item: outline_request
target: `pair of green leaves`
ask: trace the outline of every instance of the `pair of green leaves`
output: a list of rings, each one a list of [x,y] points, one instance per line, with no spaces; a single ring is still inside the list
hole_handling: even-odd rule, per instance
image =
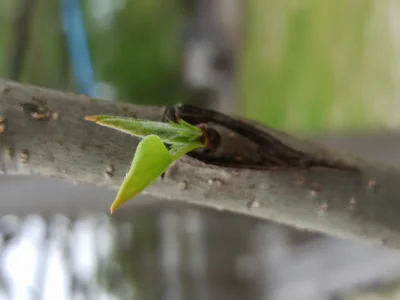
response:
[[[202,138],[204,134],[202,129],[196,126],[190,124],[179,118],[177,123],[163,123],[139,119],[102,115],[95,116],[86,116],[85,120],[92,121],[99,125],[112,128],[128,134],[143,138],[138,145],[136,150],[130,167],[126,175],[114,201],[110,209],[112,213],[122,205],[140,193],[166,171],[171,164],[187,153],[197,148],[205,147]],[[168,149],[164,143],[170,144]]]

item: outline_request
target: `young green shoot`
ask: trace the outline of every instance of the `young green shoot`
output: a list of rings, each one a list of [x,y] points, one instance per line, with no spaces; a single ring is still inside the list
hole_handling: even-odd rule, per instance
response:
[[[113,213],[126,202],[140,194],[143,190],[156,181],[168,168],[172,164],[187,153],[195,149],[205,147],[206,143],[205,133],[201,128],[190,124],[179,118],[177,123],[171,122],[165,123],[146,120],[122,117],[103,115],[97,115],[95,116],[86,116],[85,120],[91,121],[102,126],[109,127],[128,134],[142,138],[137,147],[130,167],[120,187],[116,197],[111,206],[110,211]],[[170,144],[169,150],[163,143]]]

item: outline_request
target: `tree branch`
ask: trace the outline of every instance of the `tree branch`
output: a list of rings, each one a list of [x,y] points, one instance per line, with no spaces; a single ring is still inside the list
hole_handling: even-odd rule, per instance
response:
[[[219,134],[218,149],[213,152],[194,152],[180,160],[168,170],[163,178],[149,188],[145,193],[167,200],[179,201],[236,213],[341,237],[357,239],[376,244],[382,244],[400,249],[400,172],[395,168],[330,150],[306,140],[296,138],[281,132],[209,111],[174,110],[157,107],[135,106],[120,102],[105,101],[67,93],[0,80],[0,147],[1,153],[0,170],[5,174],[35,174],[106,186],[114,189],[118,188],[131,162],[138,139],[116,131],[82,120],[85,115],[105,114],[137,117],[153,120],[162,120],[165,113],[176,112],[194,123],[203,122]]]

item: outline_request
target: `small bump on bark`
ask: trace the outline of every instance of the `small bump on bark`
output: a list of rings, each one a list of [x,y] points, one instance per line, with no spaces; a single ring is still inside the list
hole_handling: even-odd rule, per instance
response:
[[[350,197],[352,198],[350,199],[348,209],[352,211],[354,210],[357,203],[355,198],[354,197]]]
[[[28,162],[29,160],[29,152],[26,150],[22,150],[19,155],[19,161],[24,164]]]
[[[58,112],[53,112],[52,115],[52,119],[55,120],[59,120],[60,118],[60,113]]]
[[[106,167],[105,174],[108,178],[111,178],[114,174],[114,167],[112,165],[109,165]]]
[[[328,209],[328,205],[327,203],[323,203],[318,209],[318,215],[320,216],[324,216]]]
[[[178,186],[179,190],[183,191],[187,189],[188,185],[188,183],[184,181],[180,181],[182,182],[179,182]]]
[[[6,125],[7,121],[6,123],[6,117],[2,116],[0,116],[0,134],[5,132],[6,131],[7,123]]]
[[[247,202],[246,205],[248,209],[257,208],[258,208],[262,205],[261,204],[258,200],[251,200]]]

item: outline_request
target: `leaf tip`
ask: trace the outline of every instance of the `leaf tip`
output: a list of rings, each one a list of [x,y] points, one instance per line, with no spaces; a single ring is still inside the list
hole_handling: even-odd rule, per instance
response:
[[[115,201],[111,204],[110,210],[110,214],[114,214],[116,210],[120,207],[121,204],[116,204],[119,202]]]
[[[100,116],[94,115],[90,116],[85,116],[84,119],[88,121],[90,121],[97,122],[100,118]]]
[[[110,210],[110,214],[112,214],[119,208],[124,204],[130,200],[135,197],[140,193],[138,192],[132,195],[134,196],[126,197],[126,196],[121,194],[121,190],[122,191],[125,189],[121,188],[117,196],[114,201],[111,205]]]

